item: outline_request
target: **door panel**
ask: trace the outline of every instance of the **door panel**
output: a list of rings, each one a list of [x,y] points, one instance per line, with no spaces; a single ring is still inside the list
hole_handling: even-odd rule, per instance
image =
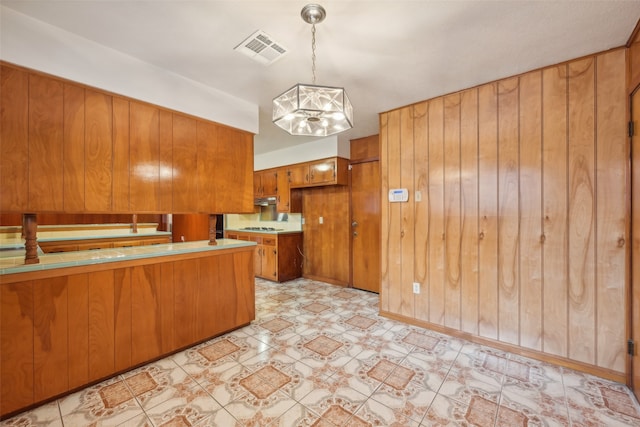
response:
[[[636,129],[631,141],[632,146],[631,150],[632,178],[632,214],[631,225],[632,247],[631,273],[632,277],[631,288],[632,299],[631,328],[632,338],[637,347],[640,341],[640,137]],[[631,385],[637,399],[640,400],[640,356],[637,348],[631,359]],[[632,97],[632,104],[631,113],[635,128],[639,129],[640,105],[640,96],[637,90]]]
[[[352,222],[358,225],[352,225],[352,259],[353,287],[373,292],[379,293],[380,289],[380,169],[378,160],[372,162],[352,164],[352,186],[351,190]]]

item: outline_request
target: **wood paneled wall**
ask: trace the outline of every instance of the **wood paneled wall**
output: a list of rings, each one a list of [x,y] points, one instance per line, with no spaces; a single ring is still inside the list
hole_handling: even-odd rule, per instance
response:
[[[382,190],[382,276],[381,309],[383,314],[522,351],[535,357],[546,358],[621,379],[625,368],[625,294],[627,273],[628,211],[628,140],[626,134],[626,96],[625,49],[618,49],[484,85],[381,114],[380,123]],[[408,188],[410,196],[408,203],[388,203],[387,194],[390,188]],[[412,282],[421,283],[421,293],[412,293]]]

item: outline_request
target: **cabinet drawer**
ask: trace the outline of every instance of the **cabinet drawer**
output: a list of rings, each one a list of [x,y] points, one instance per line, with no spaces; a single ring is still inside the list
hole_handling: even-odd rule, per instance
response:
[[[272,246],[276,246],[276,239],[274,238],[268,238],[266,237],[262,239],[262,243],[263,245]]]

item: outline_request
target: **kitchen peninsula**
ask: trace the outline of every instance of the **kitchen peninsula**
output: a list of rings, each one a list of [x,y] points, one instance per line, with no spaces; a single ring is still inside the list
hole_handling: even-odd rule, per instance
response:
[[[4,416],[114,375],[251,322],[255,316],[255,301],[253,256],[255,243],[221,238],[214,247],[205,241],[40,255],[40,264],[6,266],[6,261],[0,269],[0,285],[1,371],[2,393],[0,413]]]

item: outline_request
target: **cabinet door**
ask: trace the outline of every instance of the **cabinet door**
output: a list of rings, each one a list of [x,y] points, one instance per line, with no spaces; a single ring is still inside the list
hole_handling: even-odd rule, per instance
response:
[[[277,261],[277,249],[276,242],[275,238],[263,238],[261,266],[262,272],[262,277],[266,278],[270,280],[278,280]]]
[[[26,407],[34,402],[33,378],[34,330],[33,286],[32,281],[9,284],[0,284],[0,381],[2,385],[0,389],[0,414],[5,414]]]
[[[199,282],[199,264],[197,260],[182,260],[173,263],[174,275],[174,323],[178,326],[174,328],[174,340],[175,348],[181,348],[192,344],[197,341],[198,323],[197,312],[195,308],[198,304],[200,283]]]
[[[232,188],[232,184],[215,181],[214,171],[219,165],[229,161],[216,158],[216,147],[218,139],[218,126],[209,122],[197,121],[196,129],[197,135],[197,174],[198,196],[198,207],[197,212],[204,213],[211,213],[215,212],[215,199],[218,188]]]
[[[26,72],[0,65],[0,186],[2,193],[0,198],[0,211],[12,211],[23,212],[27,210],[28,204],[28,164],[29,160],[28,135],[28,111],[29,77]]]
[[[28,160],[29,182],[29,209],[36,211],[63,211],[63,203],[63,84],[59,81],[47,77],[31,74],[29,78],[29,155]]]
[[[304,186],[309,184],[309,165],[305,163],[305,164],[296,165],[288,167],[287,174],[288,174],[289,184],[290,187]]]
[[[253,180],[253,136],[249,133],[219,125],[215,155],[216,161],[213,165],[213,183],[219,191],[215,194],[214,209],[208,212],[223,213],[244,213],[253,212],[254,207],[252,190]]]
[[[161,109],[159,112],[159,202],[158,209],[162,212],[172,212],[173,207],[172,203],[173,199],[173,182],[172,177],[173,173],[173,151],[172,147],[173,143],[173,113]]]
[[[89,323],[88,327],[89,341],[89,381],[94,381],[112,375],[115,370],[115,348],[114,331],[115,327],[114,302],[114,270],[101,271],[88,274],[88,303]]]
[[[159,159],[159,109],[148,105],[131,101],[130,106],[130,174],[131,196],[131,211],[136,212],[159,212],[159,186],[160,182]]]
[[[309,164],[309,178],[310,184],[328,183],[334,181],[336,176],[336,159],[322,160],[324,161],[313,162]]]
[[[130,106],[129,101],[123,98],[112,97],[113,119],[113,193],[112,208],[114,212],[130,212],[130,181],[131,177],[130,158],[129,148],[130,144],[130,113],[129,115]]]
[[[263,197],[269,197],[276,196],[278,189],[278,174],[276,170],[272,170],[262,172],[262,181]]]
[[[277,176],[277,182],[278,180],[277,189],[278,187],[277,196],[277,212],[290,212],[290,198],[289,177],[286,168],[278,169]]]
[[[84,212],[85,206],[85,89],[72,84],[64,84],[64,126],[63,149],[64,188],[63,203],[65,212]],[[108,195],[112,192],[110,187],[102,190]],[[111,173],[111,167],[109,163],[109,170]]]
[[[254,172],[253,177],[253,191],[254,197],[262,197],[263,193],[262,182],[262,173],[260,172]]]
[[[108,212],[112,210],[113,162],[112,120],[113,118],[112,97],[105,94],[87,89],[85,95],[85,115],[84,170],[85,192],[86,196],[85,205],[87,211],[94,212]]]
[[[178,114],[174,114],[173,121],[173,213],[194,211],[198,204],[198,180],[193,178],[194,173],[198,170],[197,156],[198,152],[198,148],[196,136],[196,120]]]

